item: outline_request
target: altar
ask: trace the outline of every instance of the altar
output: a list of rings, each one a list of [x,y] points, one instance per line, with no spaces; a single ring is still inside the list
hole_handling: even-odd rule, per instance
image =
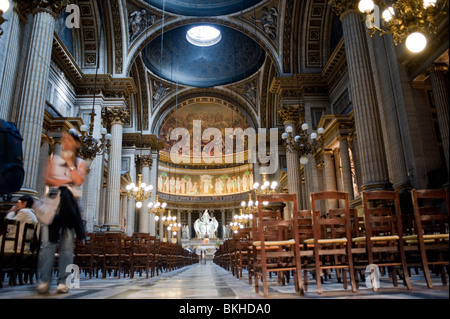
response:
[[[191,239],[187,230],[186,229],[186,233],[183,233],[182,243],[182,247],[190,250],[196,253],[200,256],[204,250],[207,259],[212,259],[215,252],[223,242],[223,240],[219,239],[217,235],[217,230],[219,224],[215,217],[211,217],[207,209],[201,217],[196,220],[194,224],[195,234],[195,238]]]

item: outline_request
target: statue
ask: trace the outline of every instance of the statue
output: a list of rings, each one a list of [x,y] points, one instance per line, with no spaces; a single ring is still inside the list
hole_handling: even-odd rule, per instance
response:
[[[182,238],[185,239],[190,239],[190,233],[189,226],[187,225],[185,226],[183,226],[182,229]]]
[[[216,238],[216,233],[218,226],[218,222],[215,217],[211,217],[208,212],[208,210],[205,210],[205,211],[201,217],[195,221],[194,226],[194,230],[195,228],[197,238],[201,239],[205,238],[209,238],[213,239]]]
[[[153,24],[155,20],[155,16],[153,15],[149,18],[148,18],[146,10],[142,9],[143,10],[137,10],[130,14],[129,20],[129,24],[130,40],[132,41],[137,38],[139,34],[141,34],[148,25],[152,25]]]

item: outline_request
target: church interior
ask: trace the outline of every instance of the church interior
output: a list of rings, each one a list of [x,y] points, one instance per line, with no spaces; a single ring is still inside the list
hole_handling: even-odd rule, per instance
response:
[[[370,246],[385,253],[385,242],[369,238],[379,230],[368,224],[370,195],[379,194],[374,207],[396,208],[392,219],[402,227],[381,234],[385,241],[393,241],[401,260],[386,273],[388,290],[399,275],[398,289],[408,298],[414,274],[424,283],[425,298],[448,297],[449,123],[449,49],[448,0],[215,0],[50,0],[46,1],[0,0],[0,118],[16,125],[22,136],[24,178],[20,190],[0,197],[0,220],[4,220],[10,208],[25,194],[37,200],[48,192],[44,179],[49,158],[60,153],[63,133],[74,129],[82,141],[78,156],[87,162],[88,172],[82,186],[80,210],[86,233],[93,238],[99,234],[119,234],[123,238],[145,233],[172,254],[184,255],[184,261],[170,261],[168,252],[162,266],[147,264],[147,279],[179,272],[181,276],[202,266],[211,276],[239,280],[240,298],[283,297],[282,287],[289,287],[289,294],[326,296],[326,283],[337,281],[338,290],[342,290],[341,273],[347,292],[365,285],[358,277],[368,264],[378,264],[371,257]],[[437,196],[442,215],[432,222],[444,225],[432,238],[416,233],[420,219],[416,195],[427,191]],[[8,288],[16,298],[28,297],[30,283],[9,285],[7,266],[0,268],[0,299]],[[342,220],[346,229],[332,249],[318,239],[320,225],[331,226],[321,236],[335,236],[333,226]],[[303,211],[312,221],[308,240],[302,241]],[[186,295],[141,294],[135,298],[178,298]],[[441,250],[427,258],[427,239]],[[337,261],[336,247],[344,238],[346,245],[339,246],[347,261]],[[116,283],[128,276],[119,273],[105,275]],[[346,215],[321,224],[332,212]],[[85,288],[93,280],[82,267]],[[263,219],[264,212],[272,212],[272,224]],[[226,289],[222,298],[236,297]],[[381,201],[390,199],[395,203],[386,206]],[[269,231],[278,222],[278,231]],[[408,265],[410,256],[417,264]],[[377,298],[374,292],[366,298]]]

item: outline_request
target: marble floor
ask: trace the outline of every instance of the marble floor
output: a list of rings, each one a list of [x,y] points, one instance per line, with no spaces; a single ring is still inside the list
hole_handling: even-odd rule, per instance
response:
[[[7,282],[0,290],[0,299],[33,299],[37,300],[50,299],[132,299],[159,300],[163,299],[196,300],[208,299],[215,300],[243,300],[254,299],[263,300],[262,284],[259,295],[255,293],[254,286],[248,285],[248,274],[244,271],[243,278],[237,279],[230,272],[209,261],[205,264],[197,264],[161,274],[152,278],[147,278],[137,276],[133,279],[127,278],[108,277],[104,279],[96,278],[92,279],[81,277],[78,288],[71,289],[68,294],[56,294],[56,284],[54,280],[49,295],[39,295],[36,291],[37,284],[26,284],[22,286],[8,286]],[[344,290],[342,285],[333,280],[326,281],[323,285],[323,293],[318,295],[314,279],[309,278],[308,290],[304,296],[297,296],[292,282],[284,286],[278,284],[275,276],[269,279],[269,299],[274,300],[305,299],[311,300],[340,299],[449,299],[449,285],[443,285],[438,277],[433,278],[434,282],[434,289],[428,289],[422,275],[413,273],[412,278],[413,290],[409,291],[399,282],[399,287],[394,287],[388,278],[381,278],[381,288],[376,292],[366,287],[362,281],[356,294],[348,290]]]

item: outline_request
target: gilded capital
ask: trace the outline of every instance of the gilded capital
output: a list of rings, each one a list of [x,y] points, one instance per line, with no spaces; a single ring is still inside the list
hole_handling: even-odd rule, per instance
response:
[[[357,9],[357,6],[356,1],[352,0],[331,0],[327,3],[332,5],[332,10],[340,17],[345,13],[348,11]]]
[[[153,160],[151,156],[147,155],[138,155],[136,158],[135,162],[141,166],[142,167],[146,166],[151,167],[153,163]]]
[[[278,112],[283,121],[283,122],[292,121],[298,122],[300,113],[299,112],[299,106],[297,105],[284,105],[280,107],[279,108]]]
[[[123,108],[104,108],[102,112],[102,117],[103,121],[111,125],[115,124],[119,124],[123,125],[125,122],[128,115],[128,112]]]
[[[18,6],[17,8],[20,15],[25,19],[29,14],[33,14],[37,10],[44,10],[53,13],[56,20],[60,13],[66,9],[67,5],[70,5],[70,0],[16,0]]]

